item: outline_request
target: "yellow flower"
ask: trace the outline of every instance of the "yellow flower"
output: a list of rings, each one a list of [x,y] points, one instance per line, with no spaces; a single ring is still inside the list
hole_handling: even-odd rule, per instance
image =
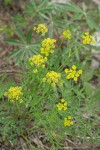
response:
[[[40,32],[43,37],[48,31],[48,28],[43,24],[39,24],[37,28],[35,26],[34,29],[39,35]]]
[[[77,72],[75,75],[75,77],[79,77],[81,75]]]
[[[63,110],[66,111],[67,109],[67,107],[64,107]]]
[[[71,116],[68,116],[68,118],[64,118],[64,126],[69,126],[73,125],[73,123],[75,122],[71,121]]]
[[[77,77],[74,77],[74,81],[77,81]]]
[[[64,37],[68,39],[71,39],[71,34],[70,30],[65,30],[63,33]]]
[[[21,100],[20,98],[19,103],[22,104],[23,102],[22,98]]]
[[[47,82],[53,87],[57,86],[56,85],[61,83],[61,74],[54,71],[51,71],[47,73],[45,78],[42,79],[43,82]]]
[[[64,99],[61,99],[61,102],[56,105],[58,109],[58,110],[62,110],[66,111],[67,109],[67,101],[66,103]]]
[[[89,32],[85,32],[85,34],[81,36],[83,44],[86,44],[84,45],[89,44],[94,44],[95,43],[95,39],[94,41],[93,36],[90,35]]]
[[[38,67],[44,68],[45,66],[46,61],[47,63],[47,57],[43,57],[43,56],[39,54],[37,55],[32,55],[34,56],[30,58],[29,61],[31,66],[35,66],[34,65]],[[36,71],[36,70],[35,69],[35,71]]]
[[[39,70],[35,69],[33,71],[34,74],[38,73],[38,71]]]
[[[19,101],[20,103],[20,98],[23,94],[22,89],[22,87],[18,86],[14,87],[10,87],[7,92],[4,93],[4,96],[7,96],[10,102],[13,103],[16,101]]]
[[[54,42],[55,44],[56,42],[56,40],[54,39],[47,38],[42,41],[42,46],[40,50],[42,55],[43,53],[45,56],[49,56],[50,52],[51,54],[54,53],[54,50],[51,49],[55,48]]]
[[[76,71],[76,66],[74,65],[70,68],[72,69],[67,69],[66,67],[65,72],[67,74],[66,79],[69,79],[67,80],[72,79],[74,79],[72,80],[77,81],[79,76],[82,74],[82,70],[80,70]]]
[[[62,103],[66,101],[62,98],[61,101]]]
[[[63,105],[65,108],[67,105],[67,103],[65,101]]]
[[[62,110],[63,108],[63,104],[59,103],[57,105],[58,110]]]
[[[82,74],[82,70],[79,70],[78,73],[79,75]]]
[[[67,77],[66,75],[66,79],[70,79],[71,78],[69,74]]]
[[[74,64],[72,67],[73,70],[76,70],[76,66]]]
[[[69,71],[66,67],[65,72],[66,73],[70,72]]]
[[[6,96],[10,99],[14,99],[18,100],[20,97],[21,96],[23,95],[22,91],[22,87],[15,86],[17,87],[10,87],[7,92],[4,93],[4,96]]]

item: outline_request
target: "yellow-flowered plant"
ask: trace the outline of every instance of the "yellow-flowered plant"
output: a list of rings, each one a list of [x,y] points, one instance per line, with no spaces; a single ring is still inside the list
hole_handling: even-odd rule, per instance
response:
[[[86,97],[86,92],[84,95],[85,89],[85,84],[77,85],[69,81],[70,78],[76,82],[82,73],[82,70],[78,70],[76,66],[74,65],[69,68],[70,62],[72,64],[73,58],[69,59],[69,55],[71,56],[75,53],[74,49],[80,49],[80,45],[84,47],[82,43],[78,45],[79,40],[79,35],[74,42],[72,35],[77,36],[69,30],[64,30],[63,34],[65,38],[70,39],[66,45],[65,40],[60,42],[57,48],[56,54],[54,51],[56,40],[49,38],[44,39],[41,44],[40,53],[29,58],[28,63],[26,59],[25,64],[26,66],[24,77],[22,81],[22,87],[18,86],[14,87],[10,87],[6,93],[4,94],[8,99],[11,103],[10,103],[7,103],[10,111],[8,112],[8,116],[11,112],[11,119],[16,118],[16,124],[14,128],[16,127],[18,134],[20,133],[24,136],[23,134],[26,128],[31,128],[30,131],[34,131],[38,132],[38,128],[43,131],[47,131],[46,136],[50,137],[47,139],[51,139],[50,144],[54,139],[54,145],[57,145],[60,141],[56,144],[55,139],[62,140],[62,132],[64,136],[67,129],[67,134],[73,137],[73,134],[76,128],[81,130],[81,126],[87,123],[87,118],[83,119],[84,115],[84,110],[89,110],[83,106],[89,103],[83,103]],[[35,29],[37,33],[44,35],[47,31],[43,25],[39,26]],[[84,43],[92,42],[92,39],[89,34],[85,34],[87,39],[83,38],[85,41]],[[18,131],[16,125],[22,127],[21,132]],[[29,42],[28,45],[24,46],[27,50],[30,47]],[[3,108],[5,113],[7,113],[8,109]],[[59,148],[50,147],[50,149],[61,149]],[[73,125],[72,130],[69,126]],[[15,102],[14,106],[10,104]],[[87,136],[86,125],[85,127],[86,134]],[[27,39],[27,43],[31,38]],[[52,56],[48,56],[53,53],[54,53]],[[77,42],[74,47],[74,43]],[[63,71],[64,67],[66,69]],[[88,95],[88,100],[90,97]],[[68,65],[68,68],[65,67]],[[25,127],[22,126],[25,124]],[[39,47],[40,45],[36,46]],[[67,48],[65,47],[70,46]],[[89,121],[90,123],[90,116]],[[81,138],[81,131],[80,136]],[[6,103],[6,101],[3,102]],[[82,112],[81,111],[82,106]],[[73,130],[73,132],[70,131]],[[23,91],[22,89],[23,86]],[[83,112],[83,117],[82,115]],[[12,124],[12,119],[11,122]],[[82,129],[83,131],[83,126]],[[81,104],[82,101],[82,105]],[[90,105],[90,101],[89,104]]]
[[[52,87],[56,87],[57,84],[62,85],[61,76],[61,74],[54,71],[51,71],[46,74],[46,77],[43,78],[42,81],[44,82],[48,82]]]
[[[44,68],[45,66],[46,61],[47,63],[47,57],[43,57],[43,56],[39,54],[37,55],[33,55],[29,60],[30,65],[33,66],[37,67],[38,68]],[[33,72],[36,73],[39,71],[36,69],[34,69]]]
[[[55,47],[56,40],[54,39],[47,38],[42,41],[42,46],[40,50],[41,54],[44,54],[45,56],[49,56],[50,53],[54,53],[53,47],[54,49]]]
[[[61,99],[61,102],[56,105],[58,109],[58,110],[62,110],[66,111],[67,109],[67,105],[68,107],[67,101],[66,103],[64,99]]]
[[[48,28],[43,24],[39,24],[36,28],[35,26],[34,29],[39,35],[39,33],[43,36],[48,32]]]
[[[8,98],[12,104],[13,103],[16,101],[19,101],[19,103],[23,103],[23,100],[21,98],[22,94],[23,96],[22,87],[18,86],[15,87],[10,87],[7,92],[4,93],[4,96],[8,97]]]
[[[71,34],[70,30],[65,30],[63,33],[64,37],[67,39],[71,39]]]
[[[71,116],[66,117],[68,118],[64,118],[64,126],[69,126],[73,125],[74,122],[70,119],[72,119]]]
[[[84,45],[89,44],[94,44],[95,43],[95,39],[94,41],[93,36],[90,35],[89,32],[85,32],[85,34],[81,36],[83,44],[86,44]]]
[[[71,69],[66,68],[65,71],[66,75],[67,73],[66,79],[74,79],[72,80],[77,81],[79,76],[82,74],[82,70],[78,70],[77,72],[76,67],[74,64],[71,68]]]

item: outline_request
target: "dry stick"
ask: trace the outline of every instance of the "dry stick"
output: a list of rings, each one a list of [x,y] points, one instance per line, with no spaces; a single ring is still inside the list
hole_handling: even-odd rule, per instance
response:
[[[3,70],[1,71],[0,72],[0,77],[1,77],[3,73],[7,73],[11,74],[16,73],[23,73],[21,71],[13,70]]]
[[[66,141],[67,141],[75,146],[77,146],[73,143],[75,142],[70,141],[72,140],[66,139]]]
[[[71,150],[78,149],[76,150],[80,149],[78,150],[82,149],[80,150],[85,150],[90,147],[85,146],[87,147],[63,147],[64,150]]]
[[[3,72],[11,73],[15,73],[13,72],[17,73],[21,73],[21,71],[13,70],[4,70],[0,71],[0,73],[5,73]]]

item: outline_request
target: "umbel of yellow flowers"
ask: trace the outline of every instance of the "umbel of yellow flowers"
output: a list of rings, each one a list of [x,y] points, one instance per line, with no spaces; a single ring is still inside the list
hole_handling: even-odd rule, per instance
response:
[[[61,74],[54,71],[51,71],[46,74],[46,77],[43,78],[42,81],[44,82],[48,82],[52,87],[56,87],[57,83],[58,84],[62,86],[61,78]]]
[[[43,56],[39,54],[37,55],[33,55],[29,60],[30,65],[35,67],[33,70],[34,75],[35,74],[38,73],[38,69],[40,68],[44,68],[45,66],[46,61],[47,63],[47,57],[43,57]]]
[[[68,106],[67,101],[66,103],[64,99],[61,99],[61,102],[57,104],[57,107],[59,111],[62,110],[66,111],[67,109],[67,104]]]
[[[13,87],[10,87],[7,92],[4,93],[4,96],[8,97],[8,98],[12,104],[13,103],[16,101],[20,102],[18,103],[23,103],[23,99],[22,101],[21,96],[23,95],[22,88],[23,87],[17,86]]]
[[[81,36],[83,44],[86,44],[84,45],[89,44],[94,44],[95,43],[95,39],[94,41],[93,36],[90,35],[89,32],[85,32],[85,34]]]
[[[72,122],[71,120],[71,116],[66,117],[68,118],[64,118],[64,126],[70,126],[74,124],[73,120]]]
[[[35,66],[43,68],[45,67],[45,63],[47,62],[47,57],[43,57],[43,56],[39,54],[37,55],[33,55],[29,60],[31,66]]]
[[[71,68],[71,69],[66,68],[65,71],[66,75],[67,73],[66,79],[74,79],[72,80],[77,81],[79,76],[82,74],[82,70],[78,70],[77,72],[76,67],[74,64]]]
[[[39,33],[43,36],[48,32],[48,28],[43,24],[39,24],[36,28],[35,26],[34,29],[39,35]]]
[[[43,40],[41,46],[42,44],[41,50],[40,48],[41,54],[44,54],[45,56],[49,56],[50,53],[54,53],[53,47],[54,49],[55,47],[56,40],[54,39],[47,38]]]
[[[63,32],[63,36],[67,39],[71,39],[71,34],[70,30],[66,30]]]

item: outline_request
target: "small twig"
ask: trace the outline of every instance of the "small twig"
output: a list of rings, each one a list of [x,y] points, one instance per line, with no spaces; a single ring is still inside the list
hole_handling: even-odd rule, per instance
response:
[[[0,77],[1,77],[3,73],[13,74],[16,73],[16,74],[23,73],[21,71],[13,70],[3,70],[1,71],[0,72]]]
[[[87,147],[63,147],[64,150],[72,150],[76,149],[79,150],[77,149],[81,150],[85,150],[90,147],[85,146]]]
[[[63,147],[62,150],[73,150],[73,148],[71,147]]]
[[[70,141],[72,140],[66,139],[67,141],[75,146],[77,146],[73,143],[75,142]]]
[[[21,71],[15,70],[3,70],[1,71],[0,72],[1,73],[5,73],[3,72],[12,73],[21,73]]]

